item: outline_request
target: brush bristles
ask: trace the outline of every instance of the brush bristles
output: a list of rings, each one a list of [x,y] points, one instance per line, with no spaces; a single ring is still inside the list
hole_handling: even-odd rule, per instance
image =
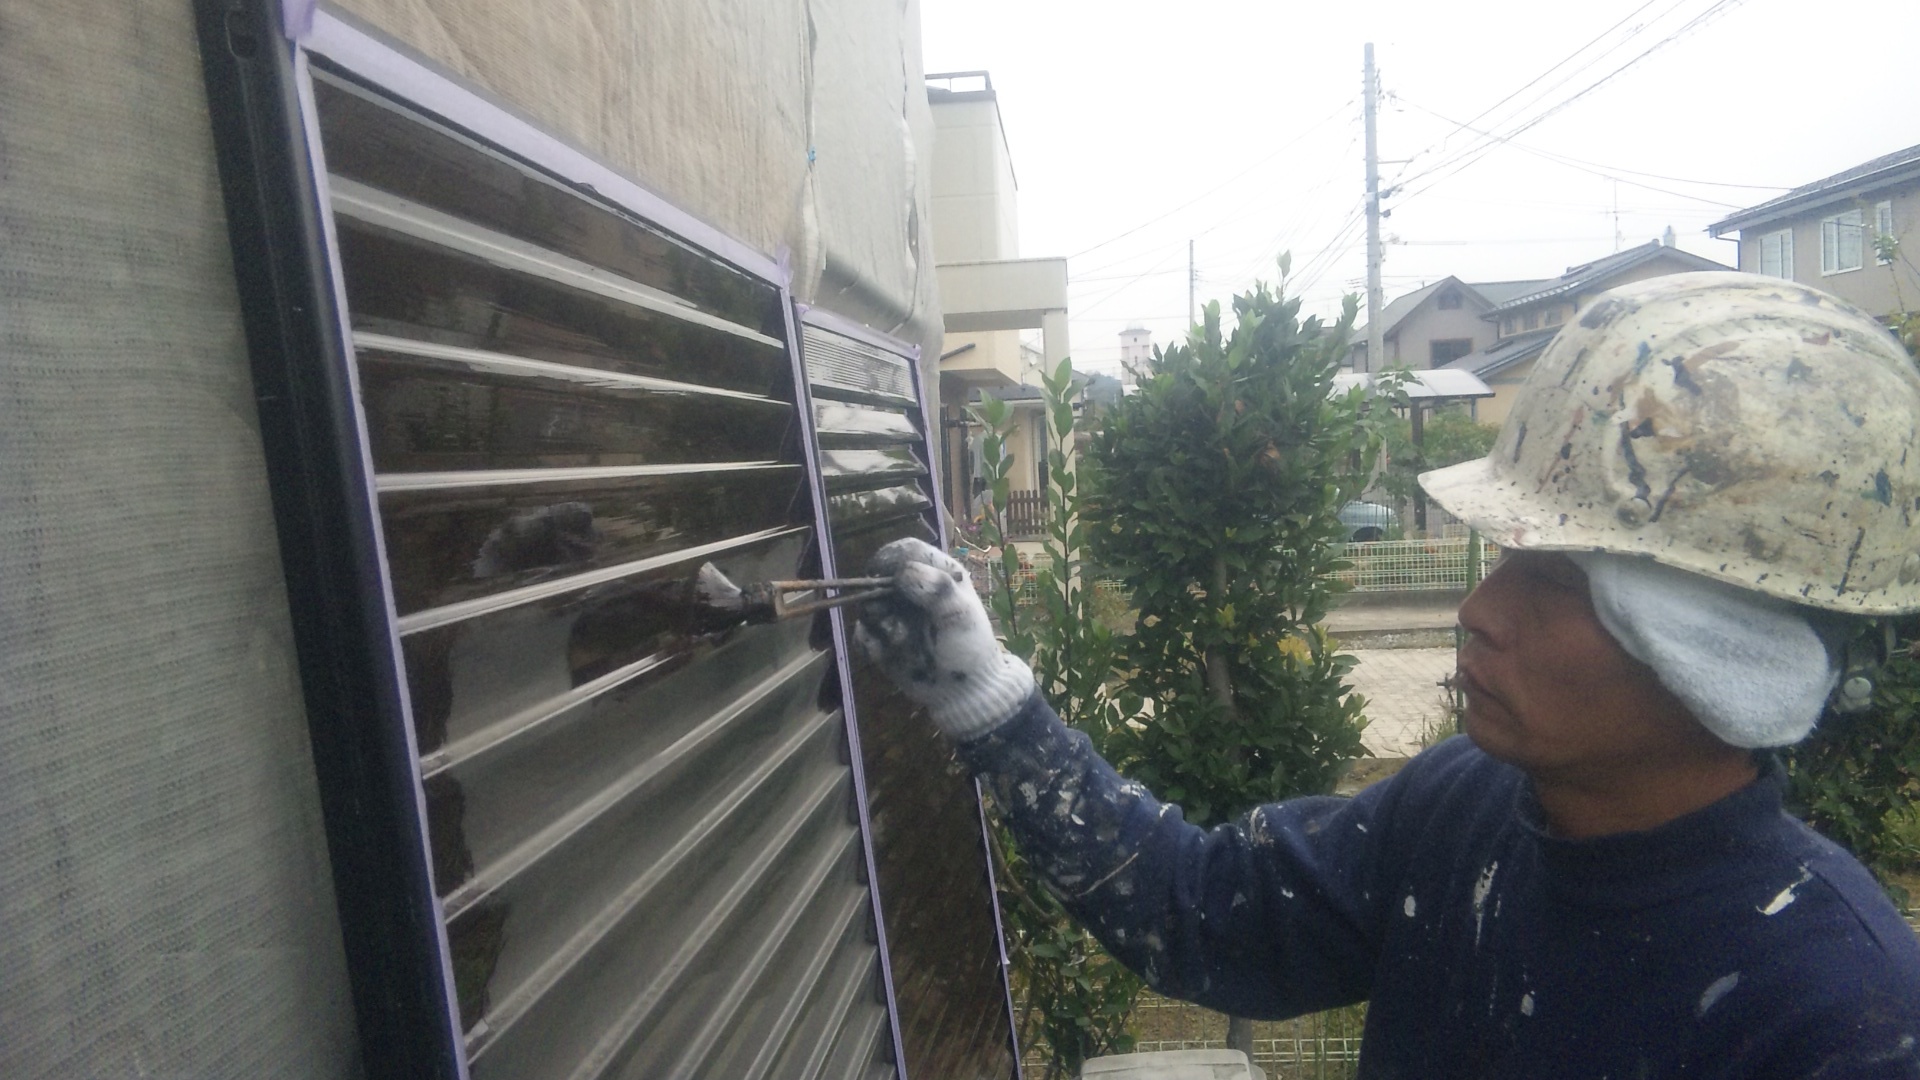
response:
[[[745,601],[743,591],[709,562],[703,564],[696,573],[695,586],[696,599],[699,603],[718,610],[737,612],[743,608]]]

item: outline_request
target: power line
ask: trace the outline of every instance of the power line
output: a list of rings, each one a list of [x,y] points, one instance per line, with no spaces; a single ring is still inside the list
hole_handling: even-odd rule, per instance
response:
[[[1471,118],[1466,124],[1475,123],[1544,79],[1605,38],[1630,20],[1655,4],[1659,0],[1648,0],[1552,66],[1546,69],[1529,81]],[[1617,48],[1635,35],[1630,35],[1612,48]]]
[[[1445,161],[1399,183],[1404,184],[1446,171],[1425,186],[1402,197],[1403,201],[1415,197],[1481,159],[1487,153],[1537,125],[1602,87],[1658,51],[1711,21],[1746,0],[1717,0],[1676,30],[1591,84],[1504,133],[1489,133],[1485,140]],[[1712,202],[1699,197],[1638,184],[1666,194]]]
[[[1069,285],[1084,283],[1119,280],[1137,280],[1150,276],[1159,276],[1179,272],[1185,272],[1184,268],[1176,267],[1165,270],[1139,274],[1119,274],[1099,276],[1093,276],[1069,275]]]
[[[1296,219],[1259,246],[1252,258],[1239,266],[1230,276],[1230,280],[1236,282],[1244,280],[1254,269],[1264,263],[1270,263],[1283,251],[1289,250],[1294,239],[1304,232],[1308,224],[1308,220]],[[1303,200],[1337,183],[1343,183],[1345,178],[1336,174],[1331,174],[1298,196]],[[1358,140],[1358,136],[1348,144],[1348,150]]]
[[[1397,183],[1401,186],[1442,173],[1435,180],[1401,198],[1412,198],[1469,167],[1516,136],[1535,127],[1547,119],[1615,79],[1645,59],[1713,20],[1717,14],[1742,3],[1746,0],[1717,0],[1695,15],[1674,31],[1621,65],[1553,105],[1533,115],[1506,133],[1489,133],[1479,142],[1445,160]],[[1652,188],[1682,198],[1698,198],[1677,192],[1668,192],[1662,188]],[[1679,7],[1675,3],[1673,8],[1668,8],[1668,14]]]
[[[1474,116],[1468,123],[1475,123],[1535,85],[1591,48],[1659,0],[1649,0],[1501,99]],[[1544,90],[1541,96],[1552,91],[1627,43],[1644,31],[1649,22],[1635,28],[1620,40],[1568,73],[1566,77]],[[1447,136],[1411,155],[1393,182],[1399,184],[1415,160],[1445,144]],[[1652,22],[1656,22],[1678,8],[1685,0],[1676,0],[1675,4]],[[1526,103],[1530,105],[1538,101],[1537,97]]]
[[[1391,246],[1495,246],[1525,244],[1560,243],[1594,243],[1605,242],[1612,237],[1529,237],[1524,238],[1460,240],[1402,240],[1389,242]]]
[[[1513,207],[1534,207],[1564,210],[1573,210],[1610,215],[1611,209],[1595,210],[1592,201],[1567,202],[1515,199],[1476,199],[1472,197],[1436,192],[1431,198],[1442,201],[1484,206]],[[1722,213],[1697,206],[1623,205],[1619,211],[1624,214],[1688,214],[1711,218],[1718,218]]]
[[[1349,99],[1324,117],[1228,179],[1187,201],[1151,219],[1114,236],[1072,254],[1068,258],[1078,258],[1140,231],[1186,209],[1238,181],[1281,154],[1348,108],[1354,103],[1354,99]]]
[[[1406,104],[1437,119],[1556,164],[1648,190],[1723,207],[1738,208],[1738,204],[1727,203],[1683,192],[1678,192],[1633,180],[1630,176],[1644,176],[1671,182],[1777,192],[1788,190],[1784,186],[1729,183],[1668,176],[1597,164],[1531,147],[1514,141],[1512,136],[1504,136],[1482,130],[1452,119],[1413,101],[1401,99]]]
[[[1239,219],[1241,214],[1256,203],[1270,203],[1274,200],[1270,192],[1258,191],[1204,227],[1190,233],[1190,238],[1202,238]],[[1095,274],[1149,257],[1150,251],[1125,256],[1087,269],[1085,274]],[[1304,201],[1338,180],[1338,176],[1329,176],[1293,197],[1297,201]],[[1270,258],[1268,252],[1280,249],[1270,242],[1247,265],[1248,269]],[[1349,119],[1356,130],[1346,146],[1335,157],[1343,156],[1359,140],[1357,115]],[[1295,219],[1294,224],[1282,232],[1290,235],[1299,232],[1302,226],[1300,219]],[[1246,274],[1243,268],[1239,276]]]
[[[1365,221],[1364,206],[1354,210],[1332,240],[1306,262],[1299,273],[1299,280],[1294,286],[1295,294],[1303,296],[1312,289],[1345,251],[1353,238],[1354,231]]]
[[[1081,307],[1081,312],[1087,312],[1111,300],[1134,285],[1144,278],[1162,269],[1168,259],[1163,258],[1160,263],[1135,276],[1099,298]],[[1176,250],[1173,257],[1177,257],[1181,252]]]

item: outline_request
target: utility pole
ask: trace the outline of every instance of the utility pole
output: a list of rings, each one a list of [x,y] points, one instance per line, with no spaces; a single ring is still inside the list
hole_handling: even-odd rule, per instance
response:
[[[1366,371],[1379,371],[1384,363],[1383,329],[1381,325],[1382,291],[1382,251],[1380,233],[1379,165],[1376,132],[1378,83],[1373,54],[1373,44],[1365,43],[1363,65],[1367,235],[1367,352]]]
[[[1194,254],[1195,248],[1194,239],[1189,239],[1189,326],[1195,323],[1196,308],[1197,275]]]

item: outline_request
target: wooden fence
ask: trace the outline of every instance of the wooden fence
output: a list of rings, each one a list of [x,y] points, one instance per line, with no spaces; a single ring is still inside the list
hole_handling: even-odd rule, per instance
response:
[[[1007,534],[1010,539],[1022,540],[1039,539],[1046,534],[1046,502],[1045,493],[1040,491],[1014,491],[1010,493],[1007,511]]]

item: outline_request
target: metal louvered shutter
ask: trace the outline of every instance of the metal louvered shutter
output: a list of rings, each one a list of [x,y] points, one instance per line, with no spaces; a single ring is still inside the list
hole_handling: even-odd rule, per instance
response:
[[[770,272],[716,256],[726,238],[664,229],[624,201],[588,191],[460,123],[520,124],[430,71],[406,68],[411,89],[433,91],[435,108],[400,100],[368,82],[367,69],[398,70],[395,52],[320,13],[329,42],[272,71],[228,38],[230,57],[208,52],[210,96],[225,111],[223,162],[274,480],[367,1070],[371,1076],[873,1078],[896,1075],[897,1047],[848,715],[843,635],[830,617],[743,629],[719,627],[691,606],[693,572],[708,560],[739,582],[811,575],[822,569],[823,503],[787,293]],[[269,168],[275,108],[285,108],[292,165]],[[308,272],[316,304],[341,316],[331,356],[326,323],[288,282]],[[299,231],[301,198],[324,201],[308,233]],[[325,171],[302,175],[302,153]]]
[[[474,1077],[867,1076],[888,1050],[832,640],[808,621],[712,634],[690,616],[691,574],[708,560],[739,581],[802,576],[818,561],[780,290],[577,195],[423,117],[323,72],[314,88],[422,779],[429,834],[469,1064]]]
[[[977,790],[932,726],[878,671],[855,658],[852,679],[876,865],[907,1075],[971,1080],[1014,1075],[1015,1054],[996,907]],[[803,315],[802,344],[828,501],[828,527],[835,564],[841,573],[863,574],[874,551],[889,541],[906,536],[942,543],[925,410],[912,353],[904,346],[815,309]]]

